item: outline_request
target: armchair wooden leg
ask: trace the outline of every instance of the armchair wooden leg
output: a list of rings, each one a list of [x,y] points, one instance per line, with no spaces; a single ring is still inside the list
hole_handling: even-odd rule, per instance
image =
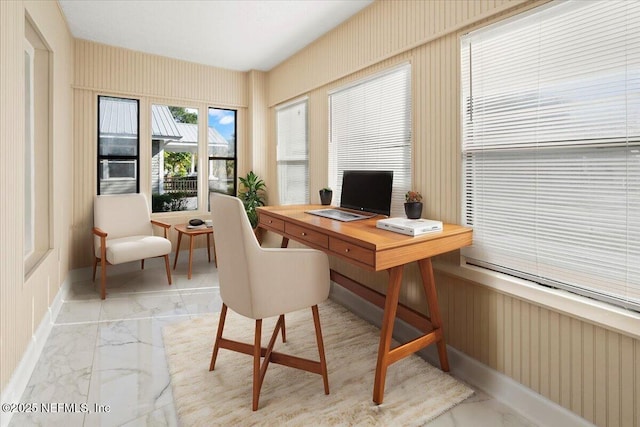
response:
[[[328,395],[329,393],[329,386],[328,377],[325,354],[324,348],[321,328],[319,316],[318,306],[314,305],[312,308],[313,318],[315,327],[316,337],[320,361],[321,373],[323,379],[325,394]]]
[[[227,307],[223,302],[222,309],[220,315],[218,328],[214,344],[210,365],[209,372],[214,370],[218,352],[219,350],[219,344],[222,337],[225,321],[226,319]]]
[[[144,270],[144,264],[145,260],[143,258],[141,261],[141,270]]]
[[[94,257],[93,268],[93,279],[92,279],[95,283],[95,278],[96,274],[97,264],[99,259],[96,257]]]
[[[101,260],[101,299],[105,300],[106,296],[106,262],[105,257],[102,257]]]
[[[167,255],[164,256],[165,261],[165,265],[168,281],[169,285],[173,284],[172,283],[171,271],[170,269],[169,256]]]

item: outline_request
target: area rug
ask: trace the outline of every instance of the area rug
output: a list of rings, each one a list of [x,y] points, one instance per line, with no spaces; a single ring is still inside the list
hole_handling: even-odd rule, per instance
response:
[[[388,368],[383,405],[376,405],[371,401],[380,330],[336,303],[329,300],[319,306],[329,377],[330,394],[325,396],[321,376],[274,364],[269,365],[261,392],[258,412],[251,411],[252,387],[252,360],[250,356],[223,349],[219,352],[215,370],[208,371],[219,315],[215,314],[165,326],[163,333],[177,415],[182,426],[244,426],[253,425],[276,426],[359,426],[422,425],[446,411],[474,393],[470,388],[415,355],[397,362]],[[311,309],[307,309],[286,315],[287,343],[277,342],[275,351],[318,360]],[[223,336],[249,343],[253,342],[254,321],[238,315],[229,309]],[[266,346],[276,318],[263,320],[263,346]]]

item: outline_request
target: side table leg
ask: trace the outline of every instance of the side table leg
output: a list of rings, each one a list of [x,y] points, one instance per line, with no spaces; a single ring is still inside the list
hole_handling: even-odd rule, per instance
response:
[[[374,384],[373,397],[373,401],[377,404],[381,404],[383,401],[386,376],[387,369],[389,365],[389,354],[392,338],[393,329],[397,308],[403,272],[403,266],[399,266],[389,269],[389,281],[385,301],[385,305],[380,338]]]
[[[290,238],[284,237],[283,236],[281,243],[281,248],[286,248],[288,247],[289,239]]]
[[[210,263],[211,261],[211,256],[210,239],[210,234],[207,233],[206,235],[207,241],[208,261]]]
[[[188,279],[191,279],[192,273],[192,262],[194,246],[194,242],[193,235],[190,235],[189,259],[188,262]]]
[[[180,248],[181,240],[183,233],[179,231],[178,232],[178,237],[176,250],[173,268],[175,271],[176,267],[179,253]]]

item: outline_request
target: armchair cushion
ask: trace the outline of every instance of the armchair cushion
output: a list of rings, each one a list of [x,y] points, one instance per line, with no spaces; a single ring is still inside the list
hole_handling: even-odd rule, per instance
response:
[[[140,236],[133,236],[110,239],[107,239],[106,252],[106,260],[113,265],[133,261],[161,256],[171,253],[171,242],[163,237],[142,235]],[[101,258],[101,249],[98,245],[95,250],[95,257]]]

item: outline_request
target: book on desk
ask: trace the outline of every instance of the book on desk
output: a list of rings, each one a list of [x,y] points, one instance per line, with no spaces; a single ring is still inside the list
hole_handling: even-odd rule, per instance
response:
[[[424,234],[443,231],[443,223],[440,221],[425,219],[411,219],[396,217],[398,218],[389,218],[378,220],[375,227],[394,232],[411,236],[418,236]]]

